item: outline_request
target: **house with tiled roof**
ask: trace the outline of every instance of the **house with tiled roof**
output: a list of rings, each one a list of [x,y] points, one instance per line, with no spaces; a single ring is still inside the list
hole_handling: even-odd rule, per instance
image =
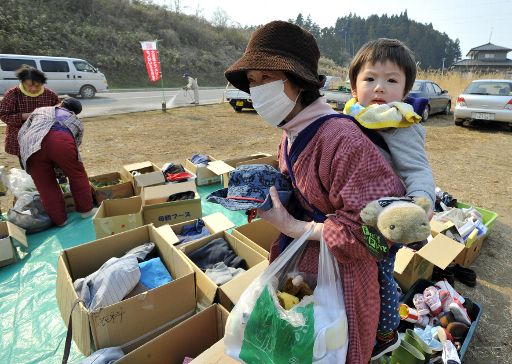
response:
[[[489,42],[489,43],[471,49],[466,56],[470,57],[454,63],[450,68],[456,71],[463,72],[474,72],[497,73],[508,73],[512,74],[512,60],[507,58],[507,53],[512,51],[512,49],[495,45]]]

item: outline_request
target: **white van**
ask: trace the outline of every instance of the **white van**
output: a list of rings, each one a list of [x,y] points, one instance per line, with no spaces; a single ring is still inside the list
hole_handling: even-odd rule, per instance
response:
[[[16,77],[15,72],[21,65],[25,64],[33,67],[45,73],[47,79],[47,86],[59,94],[67,94],[70,96],[75,96],[80,95],[84,98],[92,98],[98,92],[104,92],[108,91],[108,85],[104,74],[85,60],[73,58],[6,54],[0,54],[0,94],[4,94],[8,89],[20,83]]]

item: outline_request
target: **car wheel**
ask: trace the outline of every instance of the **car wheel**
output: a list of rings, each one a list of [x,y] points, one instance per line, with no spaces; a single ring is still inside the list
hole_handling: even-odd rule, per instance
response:
[[[464,126],[464,120],[462,119],[455,119],[454,122],[456,126]]]
[[[444,113],[445,115],[449,115],[451,111],[451,102],[448,102],[445,108]]]
[[[91,98],[95,96],[96,91],[94,87],[89,85],[84,85],[80,90],[80,94],[82,97],[83,98]]]
[[[430,111],[430,107],[428,104],[425,108],[425,109],[422,115],[422,122],[426,122],[428,120]]]
[[[241,107],[236,107],[233,109],[237,112],[241,112],[243,108]]]

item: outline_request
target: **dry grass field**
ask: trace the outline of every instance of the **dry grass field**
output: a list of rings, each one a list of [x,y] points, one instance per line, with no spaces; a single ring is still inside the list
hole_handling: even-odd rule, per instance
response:
[[[464,128],[453,126],[452,116],[433,116],[425,125],[427,132],[427,150],[438,186],[463,202],[471,203],[497,212],[500,216],[491,235],[484,244],[483,250],[473,266],[478,276],[478,285],[474,288],[468,288],[459,283],[455,287],[483,306],[484,314],[465,359],[465,363],[509,363],[512,357],[512,258],[510,251],[512,232],[512,134],[506,126],[493,125]],[[276,153],[281,133],[276,129],[270,128],[253,112],[236,113],[226,104],[169,110],[167,113],[155,112],[138,113],[85,119],[85,135],[81,152],[83,160],[90,175],[118,170],[122,164],[148,160],[160,165],[169,161],[180,162],[198,152],[221,158],[233,157],[258,152]],[[17,159],[2,153],[0,157],[0,166],[18,167]],[[452,97],[458,97],[455,82],[447,80],[447,85],[436,79],[442,87],[448,88]],[[11,202],[9,196],[0,198],[3,212]]]

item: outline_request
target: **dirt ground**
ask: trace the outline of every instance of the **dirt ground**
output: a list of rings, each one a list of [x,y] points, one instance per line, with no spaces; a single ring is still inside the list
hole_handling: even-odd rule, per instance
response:
[[[497,212],[499,216],[492,233],[485,243],[481,253],[473,267],[478,276],[478,285],[473,289],[457,283],[456,288],[483,307],[483,315],[465,358],[465,363],[510,363],[512,359],[512,260],[510,253],[512,231],[512,132],[507,127],[499,125],[483,125],[466,128],[453,126],[452,116],[432,117],[425,125],[427,132],[427,150],[438,186],[459,200]],[[167,113],[157,112],[138,113],[85,119],[85,135],[81,152],[89,176],[118,170],[123,164],[148,160],[160,165],[168,161],[181,162],[195,153],[209,154],[219,159],[244,155],[257,152],[276,153],[280,135],[279,130],[268,127],[254,112],[235,113],[228,104],[170,109]],[[0,154],[0,165],[5,165],[8,169],[19,166],[16,158],[4,153]],[[6,211],[13,199],[8,196],[0,198],[2,211]]]

